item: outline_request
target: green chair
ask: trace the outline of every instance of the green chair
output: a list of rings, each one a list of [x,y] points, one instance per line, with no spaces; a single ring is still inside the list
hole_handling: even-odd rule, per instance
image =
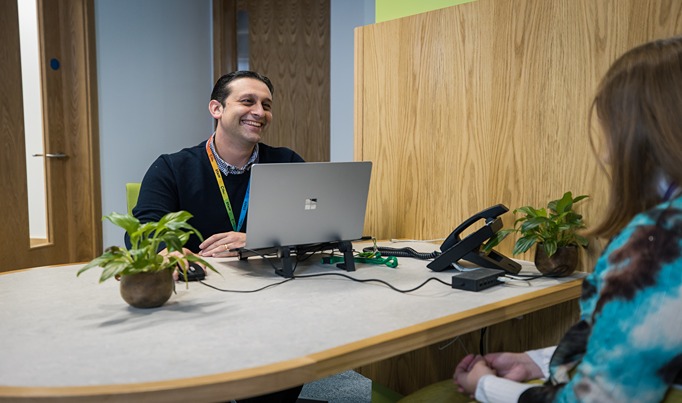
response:
[[[452,380],[448,379],[427,386],[400,399],[397,403],[474,403],[475,401],[465,394],[458,392],[456,386]]]
[[[397,392],[394,391],[372,380],[371,388],[372,387],[371,403],[395,403],[400,400],[403,396]]]
[[[126,192],[127,208],[128,214],[132,214],[133,209],[137,203],[138,198],[141,184],[139,183],[126,183]]]

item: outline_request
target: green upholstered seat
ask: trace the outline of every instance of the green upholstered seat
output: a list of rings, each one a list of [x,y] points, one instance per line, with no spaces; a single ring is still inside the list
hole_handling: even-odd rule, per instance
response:
[[[470,397],[457,391],[457,387],[452,380],[444,380],[427,386],[417,391],[406,396],[402,399],[398,400],[398,403],[439,403],[443,402],[454,403],[468,403],[474,401]]]

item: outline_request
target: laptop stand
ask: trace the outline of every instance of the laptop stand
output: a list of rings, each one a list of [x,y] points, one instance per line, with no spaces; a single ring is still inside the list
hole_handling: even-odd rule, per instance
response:
[[[338,249],[343,255],[344,259],[344,263],[336,263],[338,268],[348,271],[355,271],[355,265],[353,253],[353,249],[351,241],[336,241],[317,244],[313,244],[289,246],[283,246],[254,250],[239,250],[239,260],[245,260],[252,256],[260,256],[276,252],[282,263],[282,268],[274,270],[277,274],[285,278],[293,278],[294,274],[294,262],[295,256],[301,256],[310,253],[321,251]]]

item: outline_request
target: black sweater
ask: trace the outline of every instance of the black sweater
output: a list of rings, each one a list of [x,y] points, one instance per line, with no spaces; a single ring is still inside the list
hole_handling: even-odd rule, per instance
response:
[[[175,153],[161,155],[149,168],[142,182],[136,207],[133,210],[133,215],[143,222],[157,221],[167,213],[185,210],[194,216],[187,222],[198,230],[205,239],[214,234],[231,231],[235,231],[231,224],[211,165],[206,152],[205,141],[198,145]],[[222,175],[236,220],[238,221],[251,173],[249,169],[245,173],[236,175]],[[284,163],[305,161],[297,153],[285,147],[272,147],[260,142],[258,163]],[[192,236],[184,247],[198,253],[200,241],[196,236]],[[246,232],[248,213],[241,231]],[[127,234],[124,241],[130,246]]]

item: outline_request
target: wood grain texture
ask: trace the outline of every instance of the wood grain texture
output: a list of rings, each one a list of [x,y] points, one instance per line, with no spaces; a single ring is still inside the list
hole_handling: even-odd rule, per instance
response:
[[[288,0],[284,1],[266,0],[251,1],[239,0],[238,9],[247,11],[249,20],[249,39],[250,69],[266,75],[272,80],[275,87],[273,110],[273,123],[263,139],[265,143],[276,146],[286,146],[296,151],[307,161],[328,161],[330,157],[330,7],[329,0]]]
[[[9,123],[13,158],[5,160],[9,164],[5,172],[11,172],[11,188],[16,189],[16,196],[2,213],[13,217],[5,222],[14,222],[7,241],[2,243],[4,259],[0,261],[0,271],[50,264],[90,260],[102,251],[100,183],[95,50],[94,5],[92,0],[38,1],[38,17],[42,80],[44,141],[46,153],[66,153],[68,159],[46,159],[46,194],[48,243],[32,248],[29,243],[27,202],[26,177],[23,124]],[[8,76],[17,79],[7,91],[14,91],[10,104],[22,103],[21,82],[21,71],[8,71]],[[13,119],[24,119],[13,106],[8,108]],[[18,44],[10,40],[6,48],[18,53]],[[59,61],[60,67],[54,70],[49,65],[52,59]],[[19,27],[2,24],[12,30]]]
[[[374,161],[365,232],[379,238],[405,238],[432,239],[447,236],[457,223],[489,206],[502,203],[512,210],[524,205],[543,206],[568,190],[591,197],[577,207],[589,224],[596,223],[605,206],[607,178],[599,170],[588,139],[588,110],[599,80],[616,57],[629,48],[649,40],[682,33],[682,3],[668,0],[543,1],[513,0],[480,0],[470,3],[356,29],[356,105],[362,105],[362,113],[356,113],[356,159]],[[590,270],[603,242],[594,242],[583,260],[582,270]],[[508,239],[498,249],[510,255],[514,239]],[[507,227],[513,225],[514,217],[509,212],[502,217]],[[530,252],[518,257],[532,260]]]
[[[600,136],[596,122],[588,122],[588,111],[599,81],[615,58],[630,48],[646,41],[682,33],[682,3],[674,0],[535,1],[525,0],[479,0],[466,4],[359,28],[355,32],[355,159],[373,161],[373,172],[364,233],[383,239],[397,238],[430,239],[446,237],[458,223],[485,208],[501,202],[512,210],[525,205],[544,206],[567,191],[591,196],[577,207],[589,225],[598,221],[607,199],[607,179],[598,166],[589,142],[590,126],[596,139]],[[405,394],[439,380],[448,379],[464,352],[456,346],[450,353],[439,350],[441,343],[359,368],[360,372],[380,383]],[[523,318],[506,321],[489,328],[489,351],[519,351],[555,344],[578,315],[576,303],[567,303]],[[581,270],[590,272],[606,240],[593,240],[581,258]],[[461,337],[466,350],[478,345],[478,332]],[[511,237],[496,249],[510,257],[515,238]],[[511,212],[502,216],[506,227],[512,227],[514,218]],[[532,260],[532,250],[517,257]]]
[[[96,63],[95,57],[96,49],[94,18],[94,1],[69,0],[62,3],[60,25],[63,32],[61,44],[62,54],[67,62],[78,67],[63,71],[64,129],[63,141],[65,149],[72,151],[65,175],[68,190],[66,209],[70,236],[68,238],[69,262],[89,260],[102,252],[100,172],[99,168],[98,113]],[[55,214],[62,215],[57,210]]]
[[[9,270],[8,263],[18,261],[17,254],[27,251],[30,247],[29,241],[28,208],[28,193],[26,179],[26,171],[24,127],[19,39],[19,28],[17,4],[16,0],[0,0],[0,36],[4,42],[0,49],[0,119],[0,173],[0,187],[5,195],[0,200],[0,217],[6,230],[0,232],[0,249],[5,263],[0,262],[0,271]]]
[[[565,332],[577,319],[577,301],[568,301],[552,307],[498,323],[489,327],[452,337],[434,344],[357,368],[356,371],[378,383],[404,395],[412,393],[421,388],[436,382],[452,378],[455,366],[465,355],[497,351],[519,352],[557,344]],[[554,325],[548,328],[541,324],[551,320]],[[480,350],[482,344],[485,350]]]
[[[61,67],[55,70],[46,65],[42,69],[44,90],[45,138],[46,152],[63,152],[70,156],[67,160],[50,159],[46,160],[48,183],[48,210],[50,238],[54,240],[55,246],[69,252],[67,260],[54,260],[53,263],[80,261],[91,259],[101,252],[101,215],[97,105],[94,25],[94,5],[92,1],[72,0],[42,1],[39,11],[42,29],[41,34],[41,50],[45,61],[56,59],[60,61]]]
[[[233,71],[237,69],[237,25],[236,20],[237,4],[236,0],[213,0],[212,6],[213,28],[213,52],[214,82],[218,80],[223,74]]]

